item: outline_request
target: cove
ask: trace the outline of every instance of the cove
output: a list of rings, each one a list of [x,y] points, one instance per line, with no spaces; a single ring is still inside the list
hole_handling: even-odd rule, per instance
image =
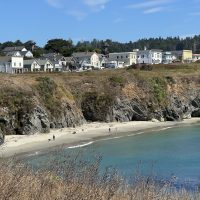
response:
[[[85,145],[72,149],[64,148],[65,153],[82,151],[85,159],[92,159],[96,155],[101,155],[102,157],[101,168],[109,167],[116,168],[125,178],[131,178],[138,169],[143,176],[149,176],[153,174],[158,180],[164,179],[168,180],[175,176],[177,184],[187,183],[191,185],[197,185],[200,180],[200,125],[192,125],[188,126],[171,128],[157,132],[156,130],[138,135],[132,136],[131,135],[119,138],[107,139],[91,142],[90,145]],[[28,163],[32,165],[42,166],[48,158],[53,156],[51,152],[49,152],[41,155],[31,156],[26,158]]]

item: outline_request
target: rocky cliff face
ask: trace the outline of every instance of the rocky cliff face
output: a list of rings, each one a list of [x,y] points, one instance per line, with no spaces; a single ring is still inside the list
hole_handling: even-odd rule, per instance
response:
[[[135,121],[143,121],[155,119],[162,121],[167,120],[173,121],[193,117],[200,117],[200,79],[198,76],[187,78],[183,77],[173,77],[156,78],[154,77],[149,80],[138,80],[134,78],[126,82],[122,82],[120,78],[112,78],[111,81],[116,81],[113,83],[107,82],[101,85],[97,82],[93,81],[82,84],[83,81],[77,82],[75,86],[70,83],[66,86],[65,82],[60,83],[56,80],[44,77],[35,78],[32,84],[27,87],[13,88],[12,87],[0,88],[0,143],[3,143],[3,135],[8,134],[24,134],[47,133],[53,128],[73,127],[87,122],[96,121],[109,122],[118,121],[122,122]]]
[[[22,135],[26,134],[45,133],[49,133],[51,128],[59,128],[70,127],[80,125],[84,123],[85,122],[84,118],[82,114],[76,107],[69,105],[64,104],[62,107],[63,109],[61,113],[60,111],[60,116],[57,118],[53,116],[44,108],[39,105],[32,109],[31,113],[26,113],[22,114],[19,118],[19,112],[12,116],[9,112],[5,115],[1,115],[0,121],[2,129],[3,130],[0,130],[7,134],[22,134]],[[1,136],[1,132],[0,133],[0,138]]]
[[[120,95],[115,97],[114,101],[104,110],[101,107],[97,109],[99,105],[97,100],[96,102],[88,98],[86,99],[87,103],[83,103],[84,116],[88,120],[94,119],[98,119],[102,121],[110,121],[108,122],[117,121],[125,122],[132,121],[144,121],[149,120],[156,119],[160,121],[169,121],[182,120],[187,118],[196,117],[200,117],[200,93],[199,78],[193,80],[191,79],[186,84],[184,79],[178,79],[174,84],[166,82],[165,87],[158,88],[165,91],[162,93],[164,91],[155,90],[151,88],[144,86],[140,88],[137,84],[129,84],[124,86]],[[99,118],[99,114],[104,111],[101,115]],[[160,83],[156,83],[156,86]]]

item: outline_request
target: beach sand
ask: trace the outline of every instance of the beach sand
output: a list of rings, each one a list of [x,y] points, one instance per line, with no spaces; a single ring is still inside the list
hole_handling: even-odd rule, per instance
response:
[[[140,121],[129,122],[117,123],[118,122],[112,123],[91,123],[85,124],[79,127],[73,128],[66,128],[54,130],[47,134],[23,135],[10,135],[5,137],[5,142],[0,148],[0,157],[7,157],[26,153],[35,152],[43,150],[49,150],[52,148],[64,145],[67,147],[71,147],[82,144],[85,144],[89,142],[94,141],[100,138],[113,137],[119,137],[123,136],[129,132],[137,134],[141,134],[147,131],[152,130],[161,130],[170,127],[187,125],[195,123],[200,123],[200,118],[193,118],[189,119],[179,122],[162,122]],[[55,136],[55,140],[53,140],[53,136]]]

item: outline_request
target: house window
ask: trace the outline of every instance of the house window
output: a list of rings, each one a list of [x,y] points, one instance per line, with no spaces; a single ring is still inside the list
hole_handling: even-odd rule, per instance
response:
[[[123,59],[123,56],[121,56],[121,59]]]
[[[21,67],[21,63],[19,63],[20,68]]]
[[[119,56],[117,56],[117,59],[119,59]]]
[[[16,62],[14,62],[14,66],[16,66]]]

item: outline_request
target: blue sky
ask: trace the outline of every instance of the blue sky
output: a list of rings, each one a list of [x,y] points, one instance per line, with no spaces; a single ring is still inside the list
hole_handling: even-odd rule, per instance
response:
[[[187,36],[192,36],[196,34],[200,34],[200,0],[0,0],[0,16],[1,20],[0,37],[0,42],[4,42],[10,40],[14,41],[18,39],[25,41],[30,39],[35,41],[40,45],[44,45],[49,39],[56,38],[72,39],[75,43],[79,40],[106,39],[110,39],[123,42],[130,41],[135,41],[140,38],[176,36],[184,37]]]

